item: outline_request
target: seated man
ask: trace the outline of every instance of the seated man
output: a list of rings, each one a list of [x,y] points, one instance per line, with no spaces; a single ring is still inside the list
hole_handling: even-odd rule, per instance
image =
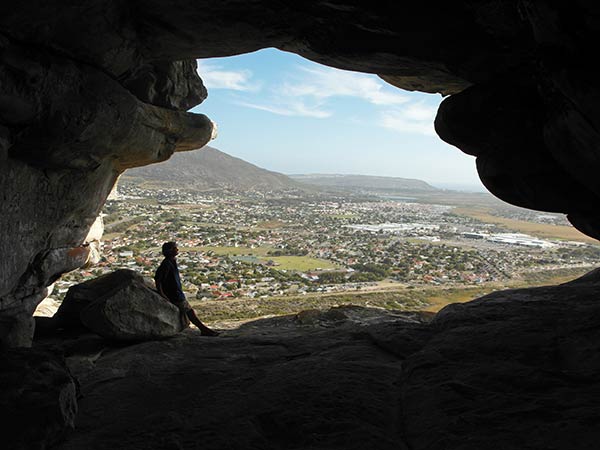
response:
[[[203,336],[216,336],[219,334],[205,326],[198,318],[186,298],[182,290],[180,276],[176,261],[176,257],[178,254],[178,249],[175,242],[167,242],[162,245],[162,252],[165,257],[155,274],[155,282],[157,290],[160,294],[172,303],[179,308],[180,312],[186,315],[192,323],[200,329]]]

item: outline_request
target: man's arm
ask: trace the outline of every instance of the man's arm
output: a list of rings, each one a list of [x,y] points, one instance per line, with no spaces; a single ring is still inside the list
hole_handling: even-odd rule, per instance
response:
[[[165,271],[163,267],[159,267],[159,268],[156,273],[155,278],[155,283],[157,292],[165,299],[169,302],[169,300],[163,289],[163,282],[165,275]]]

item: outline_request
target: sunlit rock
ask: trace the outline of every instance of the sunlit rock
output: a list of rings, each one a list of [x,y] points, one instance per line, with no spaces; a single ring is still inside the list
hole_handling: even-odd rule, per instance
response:
[[[71,287],[53,319],[55,328],[69,330],[86,329],[109,339],[132,341],[138,341],[165,338],[177,334],[188,325],[187,320],[183,318],[178,309],[149,286],[142,276],[131,270],[122,269]]]

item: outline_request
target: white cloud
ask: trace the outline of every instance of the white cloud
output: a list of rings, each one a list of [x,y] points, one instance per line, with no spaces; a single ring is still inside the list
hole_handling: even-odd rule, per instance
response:
[[[298,66],[298,73],[303,76],[297,78],[295,82],[285,82],[278,90],[281,95],[290,96],[308,96],[318,99],[326,99],[332,97],[353,97],[362,99],[376,105],[397,105],[406,103],[408,98],[372,75],[357,73],[330,68],[312,67]]]
[[[338,109],[334,100],[341,97],[359,99],[380,109],[385,106],[389,110],[380,112],[380,125],[398,131],[431,135],[435,135],[432,122],[435,115],[435,109],[419,103],[411,103],[408,95],[373,75],[346,71],[327,67],[298,65],[290,72],[281,73],[281,81],[275,83],[267,90],[261,90],[262,84],[254,80],[252,71],[246,69],[240,70],[229,70],[211,61],[198,60],[198,72],[208,89],[228,89],[241,93],[237,98],[230,100],[242,107],[251,108],[285,116],[308,117],[320,119],[331,117]],[[260,90],[261,96],[255,95]]]
[[[246,107],[270,112],[274,114],[286,116],[298,116],[318,118],[327,118],[331,116],[331,112],[323,110],[318,107],[310,107],[306,105],[301,101],[291,101],[283,102],[280,104],[263,104],[239,101],[235,104]]]
[[[405,133],[414,133],[432,136],[436,136],[433,122],[435,118],[437,107],[425,105],[421,103],[408,104],[404,108],[385,111],[380,114],[380,125],[386,128]]]
[[[251,82],[252,74],[251,70],[222,70],[222,66],[216,65],[209,62],[197,60],[198,65],[197,72],[202,79],[206,87],[210,89],[228,89],[238,91],[256,91],[260,90],[260,84]]]
[[[297,66],[295,72],[286,76],[287,80],[271,88],[270,94],[266,100],[238,101],[238,105],[270,112],[278,115],[323,118],[331,117],[334,113],[324,107],[334,97],[351,97],[361,99],[375,105],[398,105],[405,104],[409,99],[400,92],[394,92],[394,88],[387,87],[385,83],[373,76],[330,68]]]

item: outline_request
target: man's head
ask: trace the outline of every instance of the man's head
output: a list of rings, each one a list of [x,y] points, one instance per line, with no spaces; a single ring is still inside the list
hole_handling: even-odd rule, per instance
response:
[[[166,257],[173,257],[177,256],[178,252],[178,250],[177,246],[175,242],[164,242],[162,246],[162,254]]]

